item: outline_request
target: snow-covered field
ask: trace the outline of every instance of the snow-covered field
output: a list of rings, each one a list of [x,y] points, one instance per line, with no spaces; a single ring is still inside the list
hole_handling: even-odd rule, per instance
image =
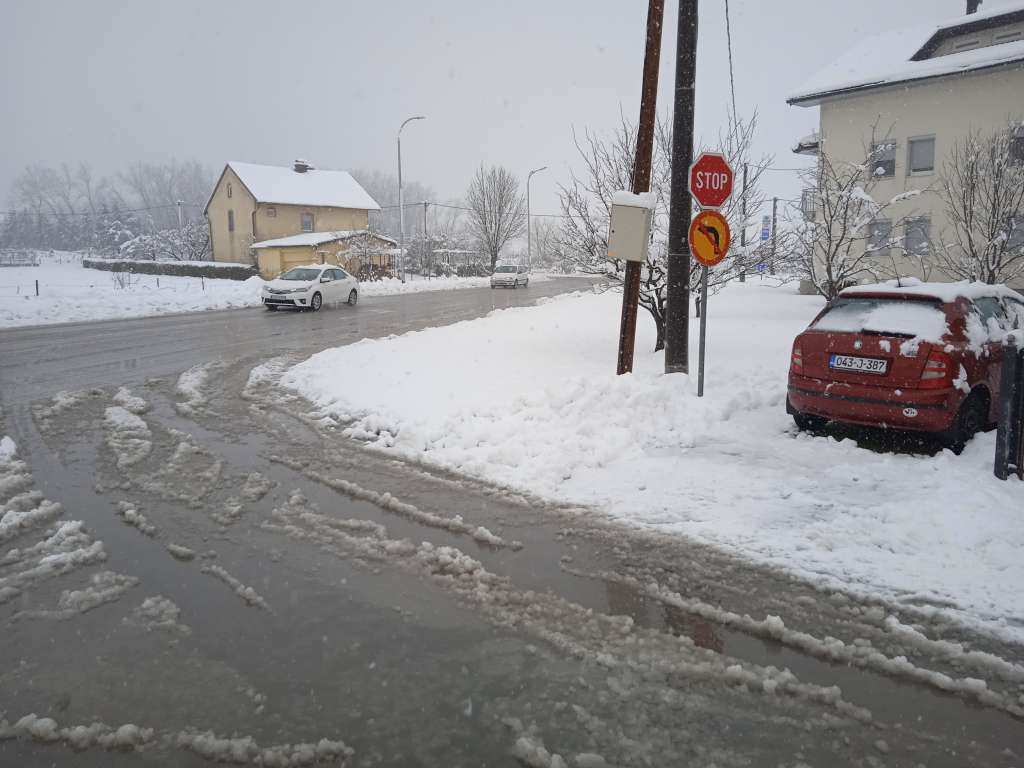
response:
[[[63,254],[57,259],[44,256],[39,267],[0,267],[0,328],[148,316],[163,314],[259,306],[263,280],[257,277],[242,281],[189,277],[133,275],[129,283],[122,281],[117,273],[82,268],[80,254]],[[362,297],[384,296],[429,291],[487,287],[489,278],[460,278],[426,279],[413,275],[404,284],[398,279],[361,283]],[[532,282],[541,282],[550,278],[538,274],[530,276]],[[37,280],[39,284],[39,297],[35,296]]]
[[[794,287],[755,282],[733,285],[710,302],[706,398],[695,397],[695,378],[662,375],[663,355],[652,353],[654,327],[641,312],[634,375],[614,376],[620,296],[583,294],[547,301],[540,306],[496,311],[486,318],[325,351],[289,370],[281,380],[348,425],[349,434],[387,450],[557,500],[594,506],[637,526],[691,537],[806,576],[825,586],[838,586],[927,611],[938,611],[1010,639],[1024,640],[1024,563],[1018,555],[1024,545],[1024,485],[992,478],[994,434],[981,435],[958,457],[947,451],[933,457],[874,452],[849,441],[798,433],[783,408],[791,341],[821,307],[821,299],[796,295]]]

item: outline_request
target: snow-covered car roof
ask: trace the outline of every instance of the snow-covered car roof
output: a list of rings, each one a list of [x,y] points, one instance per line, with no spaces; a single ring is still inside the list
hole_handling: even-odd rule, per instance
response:
[[[914,278],[905,278],[899,281],[891,280],[883,283],[857,286],[844,289],[839,295],[845,297],[863,295],[882,295],[886,294],[916,296],[938,299],[943,302],[952,302],[959,298],[974,299],[988,297],[1011,297],[1024,302],[1024,296],[1004,285],[995,285],[978,282],[963,281],[942,283],[938,282],[923,282]]]
[[[805,81],[787,101],[794,105],[813,106],[827,97],[847,92],[978,70],[1024,60],[1024,40],[1008,42],[935,57],[928,56],[934,42],[962,27],[990,22],[1001,17],[1024,12],[1024,2],[1017,2],[985,12],[958,17],[939,24],[931,23],[900,30],[890,30],[867,38]]]

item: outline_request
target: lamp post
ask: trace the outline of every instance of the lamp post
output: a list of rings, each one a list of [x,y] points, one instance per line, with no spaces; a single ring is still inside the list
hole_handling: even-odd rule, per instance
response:
[[[401,133],[406,124],[412,121],[425,119],[425,116],[412,116],[403,121],[398,131],[397,138],[398,172],[398,200],[400,216],[399,263],[400,276],[403,283],[405,282],[404,257],[405,255],[404,246],[404,212],[403,199],[402,176],[401,149]]]
[[[527,200],[528,258],[528,273],[532,268],[532,232],[530,206],[530,181],[533,175],[547,169],[546,166],[528,172],[527,185],[527,192],[526,196]]]

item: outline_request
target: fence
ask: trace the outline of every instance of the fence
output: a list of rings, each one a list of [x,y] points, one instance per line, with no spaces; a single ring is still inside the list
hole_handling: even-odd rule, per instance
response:
[[[16,251],[4,250],[0,252],[0,267],[20,267],[31,266],[36,267],[40,265],[40,261],[38,253],[34,251]]]
[[[1014,473],[1024,481],[1024,331],[1018,331],[1008,336],[1004,346],[1000,390],[1000,402],[994,473],[999,479],[1006,480]]]
[[[91,269],[138,274],[212,278],[239,280],[245,280],[258,274],[256,266],[236,265],[217,265],[209,263],[119,260],[113,259],[87,259],[82,260],[82,266]]]

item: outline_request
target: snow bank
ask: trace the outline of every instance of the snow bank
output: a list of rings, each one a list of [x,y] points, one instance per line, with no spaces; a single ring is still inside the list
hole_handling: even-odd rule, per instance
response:
[[[1024,566],[1017,554],[1024,542],[1019,516],[1024,492],[1019,484],[998,482],[991,475],[994,434],[980,436],[958,457],[946,452],[930,457],[876,453],[846,441],[797,433],[785,411],[786,381],[791,341],[821,309],[821,299],[796,295],[794,289],[753,282],[731,286],[709,302],[707,397],[697,400],[691,378],[663,375],[663,356],[652,353],[653,329],[646,319],[639,326],[634,375],[614,376],[620,297],[614,294],[567,297],[535,307],[500,311],[480,320],[327,350],[290,369],[280,381],[348,425],[348,433],[379,449],[563,502],[594,506],[637,526],[691,537],[800,574],[817,583],[899,599],[908,594],[942,612],[1013,639],[1024,639]],[[923,489],[942,504],[921,504]]]
[[[126,318],[261,306],[260,293],[265,281],[255,276],[243,281],[170,276],[133,275],[129,284],[122,287],[115,281],[115,273],[86,269],[78,261],[59,263],[44,257],[40,267],[10,267],[0,270],[0,328],[4,328]],[[446,278],[428,279],[413,275],[404,283],[396,279],[361,283],[360,292],[363,297],[385,296],[430,291],[488,287],[489,278]],[[540,274],[533,274],[530,282],[541,282],[550,278]],[[39,296],[35,296],[35,283],[39,281]]]

